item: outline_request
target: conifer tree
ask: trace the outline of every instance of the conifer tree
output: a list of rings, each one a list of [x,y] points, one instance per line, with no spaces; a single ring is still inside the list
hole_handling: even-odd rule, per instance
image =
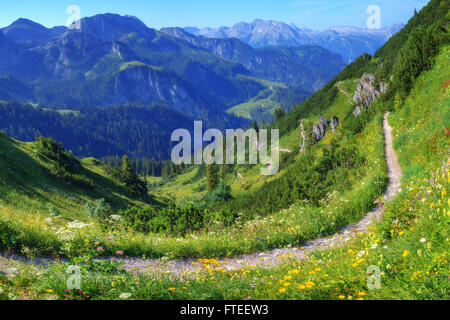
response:
[[[206,168],[206,183],[208,192],[214,191],[216,187],[218,182],[218,174],[216,168],[212,165],[207,165]]]

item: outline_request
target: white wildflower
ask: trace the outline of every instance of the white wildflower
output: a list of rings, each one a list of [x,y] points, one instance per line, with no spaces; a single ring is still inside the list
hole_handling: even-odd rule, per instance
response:
[[[76,220],[72,222],[69,222],[67,225],[68,228],[75,229],[82,229],[89,226],[89,225],[83,222],[81,222]]]
[[[130,293],[124,293],[120,294],[119,298],[122,299],[127,299],[131,297],[133,295]]]
[[[121,215],[118,215],[114,214],[116,215],[111,215],[110,218],[111,220],[115,221],[119,221],[123,218],[122,217]]]

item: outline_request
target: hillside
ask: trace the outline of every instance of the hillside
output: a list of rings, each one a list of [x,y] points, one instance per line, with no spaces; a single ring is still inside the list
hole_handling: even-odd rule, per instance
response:
[[[160,160],[169,159],[171,150],[170,140],[172,132],[176,129],[185,127],[192,132],[194,118],[165,106],[156,104],[152,106],[124,105],[105,108],[97,107],[83,107],[78,110],[56,110],[25,104],[6,102],[0,102],[0,130],[4,130],[10,136],[23,141],[33,141],[41,135],[52,138],[63,143],[65,147],[79,157],[92,157],[101,158],[109,156],[121,156],[126,154],[134,158],[144,158]],[[203,112],[205,125],[224,129],[234,125],[245,127],[249,125],[249,121],[211,110]]]
[[[0,250],[14,254],[0,257],[1,283],[0,298],[107,299],[250,299],[358,300],[397,299],[448,300],[449,199],[448,194],[450,179],[449,167],[450,45],[448,34],[450,5],[446,1],[432,0],[425,8],[415,15],[403,29],[372,56],[362,55],[311,97],[267,127],[280,129],[281,170],[276,176],[260,177],[260,166],[238,165],[185,167],[183,173],[162,179],[145,177],[150,195],[133,196],[125,185],[114,180],[114,176],[132,171],[126,160],[116,171],[92,159],[82,160],[73,178],[86,182],[83,177],[93,180],[87,189],[73,186],[57,175],[49,175],[50,162],[35,153],[40,144],[18,142],[1,134],[0,144]],[[68,289],[66,269],[71,264],[79,265],[82,271],[83,291]],[[82,209],[83,202],[94,202],[102,197],[111,207],[100,207],[94,216]],[[375,273],[380,277],[372,282],[376,289],[368,285],[368,276]],[[57,207],[47,206],[48,198]],[[65,154],[74,163],[78,162],[69,154]]]
[[[36,143],[25,143],[14,140],[2,133],[0,139],[1,151],[0,164],[0,191],[2,204],[27,212],[34,212],[38,214],[54,214],[70,220],[83,218],[83,213],[86,202],[103,198],[116,210],[138,205],[146,205],[145,200],[129,192],[119,183],[106,173],[106,166],[93,158],[89,158],[81,160],[80,174],[94,182],[92,187],[81,187],[69,182],[59,179],[51,173],[51,161],[37,152]]]

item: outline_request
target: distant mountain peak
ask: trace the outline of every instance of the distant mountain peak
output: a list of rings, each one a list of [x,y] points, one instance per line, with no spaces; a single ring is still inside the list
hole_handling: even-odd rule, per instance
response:
[[[150,30],[143,22],[136,17],[132,16],[124,16],[117,14],[106,13],[102,14],[98,14],[91,17],[86,17],[81,19],[81,32],[90,34],[104,41],[112,42],[118,40],[123,36],[130,33],[137,32],[144,33]]]
[[[317,45],[339,54],[349,63],[363,53],[367,53],[372,54],[388,40],[393,35],[405,25],[401,24],[396,24],[390,27],[377,30],[342,26],[333,27],[322,31],[316,31],[305,28],[298,27],[293,23],[289,25],[285,23],[271,20],[255,19],[252,23],[240,22],[231,27],[205,28],[201,29],[193,27],[185,30],[197,35],[212,38],[237,38],[256,48],[268,46],[288,46]]]
[[[24,18],[19,18],[8,26],[2,29],[3,33],[10,38],[18,42],[27,42],[34,41],[39,42],[46,41],[63,33],[66,29],[61,29],[61,27],[57,27],[49,29],[42,25],[31,20]]]

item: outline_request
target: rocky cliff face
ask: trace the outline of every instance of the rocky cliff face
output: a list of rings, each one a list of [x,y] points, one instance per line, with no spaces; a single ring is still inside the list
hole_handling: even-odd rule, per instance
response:
[[[332,129],[333,133],[334,132],[339,124],[339,119],[336,117],[332,117],[330,121],[330,125]]]
[[[180,28],[164,28],[160,31],[171,36],[188,42],[197,47],[203,48],[217,56],[240,64],[259,77],[267,79],[271,81],[282,82],[293,87],[298,87],[311,91],[316,91],[332,79],[333,75],[339,73],[346,64],[342,57],[318,46],[310,45],[306,45],[289,48],[290,47],[276,47],[254,48],[240,40],[233,38],[207,38],[191,34]]]
[[[335,117],[332,117],[329,121],[326,117],[322,116],[318,122],[314,125],[312,130],[312,134],[311,134],[315,142],[319,142],[320,141],[325,137],[328,127],[330,127],[333,133],[335,131],[338,126],[340,122],[339,118]],[[302,131],[303,129],[303,124],[301,123]]]
[[[364,109],[368,109],[373,103],[378,96],[382,93],[386,92],[387,88],[387,84],[380,81],[379,86],[380,89],[378,91],[375,87],[376,80],[373,74],[364,73],[360,81],[357,86],[357,89],[354,95],[353,100],[356,106],[355,111],[352,113],[356,116],[359,116]]]
[[[327,118],[322,116],[318,122],[313,126],[313,130],[312,135],[315,141],[317,142],[319,141],[325,136],[327,127],[328,127],[329,122],[328,122]]]
[[[172,106],[175,109],[189,113],[195,113],[199,112],[196,101],[189,94],[184,83],[173,74],[169,75],[157,68],[146,65],[130,65],[122,70],[116,77],[111,80],[115,87],[111,90],[113,94],[109,103],[114,104],[120,104],[125,103],[135,97],[139,97],[141,103],[145,103],[154,102]]]

